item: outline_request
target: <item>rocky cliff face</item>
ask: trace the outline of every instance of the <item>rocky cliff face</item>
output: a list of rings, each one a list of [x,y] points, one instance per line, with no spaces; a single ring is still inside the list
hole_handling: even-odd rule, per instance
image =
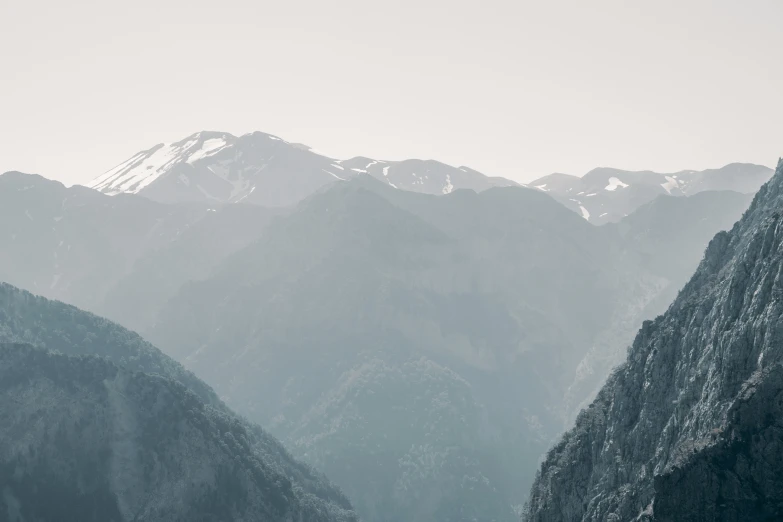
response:
[[[714,521],[781,520],[783,511],[783,294],[783,159],[773,179],[761,189],[747,212],[731,231],[719,233],[710,243],[698,270],[665,314],[643,325],[628,353],[627,361],[612,374],[594,402],[579,415],[576,425],[549,453],[536,480],[524,516],[526,521]]]

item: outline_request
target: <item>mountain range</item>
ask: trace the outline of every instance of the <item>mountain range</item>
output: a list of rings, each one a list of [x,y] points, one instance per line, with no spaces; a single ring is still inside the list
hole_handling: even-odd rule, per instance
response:
[[[500,177],[490,177],[464,166],[454,167],[432,160],[383,161],[360,156],[344,160],[327,157],[302,144],[289,142],[279,137],[260,132],[255,132],[237,137],[223,132],[202,131],[171,144],[160,144],[138,153],[91,181],[88,186],[109,195],[124,193],[139,194],[153,200],[166,203],[199,202],[215,203],[238,202],[254,203],[269,207],[283,207],[295,204],[326,185],[366,174],[398,189],[429,194],[445,194],[460,188],[482,191],[491,187],[514,186],[519,184]],[[619,220],[660,195],[686,196],[705,191],[731,191],[747,194],[755,193],[772,175],[772,169],[755,164],[733,163],[720,168],[701,171],[689,170],[666,174],[649,171],[627,171],[610,168],[597,168],[580,177],[564,174],[551,174],[526,184],[548,194],[590,222],[598,225]]]
[[[656,173],[605,172],[578,183],[603,183],[608,198],[589,199],[616,208],[603,226],[563,198],[579,185],[556,187],[552,179],[528,187],[430,161],[382,162],[359,157],[339,162],[271,135],[256,133],[236,138],[224,133],[199,133],[179,143],[140,153],[94,182],[95,190],[13,172],[0,177],[0,279],[50,298],[63,300],[137,330],[176,361],[137,366],[138,355],[111,357],[109,370],[86,361],[87,383],[127,372],[158,373],[195,391],[208,419],[237,411],[281,439],[295,457],[324,472],[348,495],[362,519],[380,521],[516,520],[545,450],[595,396],[612,368],[622,361],[640,323],[663,313],[696,268],[710,238],[739,219],[767,172],[764,167],[737,164],[709,173],[677,173],[677,186],[655,188]],[[61,367],[67,375],[83,363],[18,344],[26,343],[51,349],[59,337],[74,338],[67,323],[38,312],[43,324],[60,325],[42,341],[29,326],[14,328],[9,351],[40,381],[37,367]],[[86,324],[67,356],[105,345],[82,333],[96,328]],[[334,505],[313,508],[338,518],[353,516],[345,496]],[[155,390],[177,405],[178,395]],[[304,510],[294,501],[290,517]],[[280,477],[296,475],[283,465]]]

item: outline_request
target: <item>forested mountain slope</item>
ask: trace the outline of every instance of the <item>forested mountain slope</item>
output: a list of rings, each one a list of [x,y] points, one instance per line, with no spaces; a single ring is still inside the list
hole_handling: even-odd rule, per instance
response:
[[[317,520],[356,520],[347,498],[324,477],[291,457],[278,441],[256,426],[231,412],[204,383],[136,335],[115,324],[62,303],[49,301],[4,284],[0,285],[0,419],[0,472],[6,485],[1,500],[11,520],[46,520],[55,516],[83,520],[210,520],[222,519]]]

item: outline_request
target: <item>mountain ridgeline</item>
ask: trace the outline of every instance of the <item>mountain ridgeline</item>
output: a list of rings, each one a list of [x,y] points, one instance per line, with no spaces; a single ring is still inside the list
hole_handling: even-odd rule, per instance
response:
[[[408,159],[401,161],[388,161],[359,156],[343,160],[331,158],[299,143],[292,143],[276,136],[261,132],[254,132],[237,137],[223,132],[202,131],[171,144],[159,144],[135,155],[89,182],[88,186],[106,194],[139,194],[156,201],[167,203],[200,202],[213,204],[231,202],[255,203],[269,207],[282,207],[296,204],[319,190],[334,183],[368,175],[395,189],[435,195],[446,194],[458,189],[470,189],[478,192],[494,187],[518,186],[515,182],[502,178],[488,176],[464,166],[455,167],[433,160]],[[720,168],[701,171],[688,170],[667,174],[645,171],[635,172],[609,168],[597,168],[580,177],[563,174],[551,174],[531,182],[527,186],[546,193],[591,223],[599,225],[618,221],[661,195],[687,196],[706,191],[728,191],[751,194],[770,178],[772,170],[765,166],[735,162]]]
[[[783,159],[773,179],[763,186],[742,218],[729,232],[721,232],[712,239],[696,272],[664,315],[643,324],[623,365],[614,371],[592,405],[580,414],[575,426],[549,453],[534,484],[524,518],[528,522],[631,520],[680,521],[769,521],[783,519],[783,344],[780,329],[783,306]]]
[[[627,171],[610,168],[597,168],[580,177],[563,174],[552,174],[530,182],[529,186],[548,193],[568,208],[578,213],[590,222],[598,225],[620,221],[640,207],[663,195],[678,197],[690,196],[707,191],[729,191],[744,194],[753,194],[772,176],[773,170],[765,166],[742,163],[733,163],[720,168],[701,171],[687,170],[668,174],[649,171]]]
[[[0,485],[0,518],[14,522],[36,520],[128,521],[135,520],[164,521],[244,520],[350,522],[357,520],[346,497],[323,477],[291,457],[280,444],[261,429],[237,416],[222,404],[210,388],[138,336],[110,322],[62,303],[49,301],[4,284],[0,286]]]
[[[90,182],[88,186],[107,194],[134,193],[162,202],[237,202],[254,203],[270,207],[288,206],[297,203],[324,186],[365,174],[372,176],[395,188],[433,194],[444,194],[459,188],[482,190],[495,186],[513,186],[517,183],[501,178],[492,178],[466,167],[454,167],[432,160],[382,161],[359,156],[344,161],[324,156],[301,144],[289,142],[270,134],[255,132],[237,137],[227,133],[203,131],[175,143],[157,145],[146,151],[140,152]]]

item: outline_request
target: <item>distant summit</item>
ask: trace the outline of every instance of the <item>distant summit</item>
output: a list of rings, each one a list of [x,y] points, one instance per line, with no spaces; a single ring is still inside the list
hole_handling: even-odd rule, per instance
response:
[[[529,186],[547,193],[590,222],[599,225],[610,222],[616,222],[661,195],[688,196],[704,191],[731,191],[747,194],[755,193],[773,175],[773,170],[765,166],[743,163],[733,163],[720,168],[701,171],[687,170],[669,174],[663,174],[650,171],[627,171],[610,168],[596,168],[581,177],[557,173],[548,175],[529,183]]]
[[[517,183],[501,178],[491,178],[466,167],[454,167],[432,160],[385,161],[362,157],[340,160],[321,155],[301,143],[291,143],[273,135],[256,132],[237,137],[227,133],[202,131],[175,143],[161,144],[140,152],[90,182],[87,186],[107,194],[135,193],[164,203],[202,201],[255,203],[274,207],[287,206],[298,202],[325,185],[363,174],[367,174],[395,188],[430,194],[445,194],[461,187],[480,191],[495,186],[511,186]]]

